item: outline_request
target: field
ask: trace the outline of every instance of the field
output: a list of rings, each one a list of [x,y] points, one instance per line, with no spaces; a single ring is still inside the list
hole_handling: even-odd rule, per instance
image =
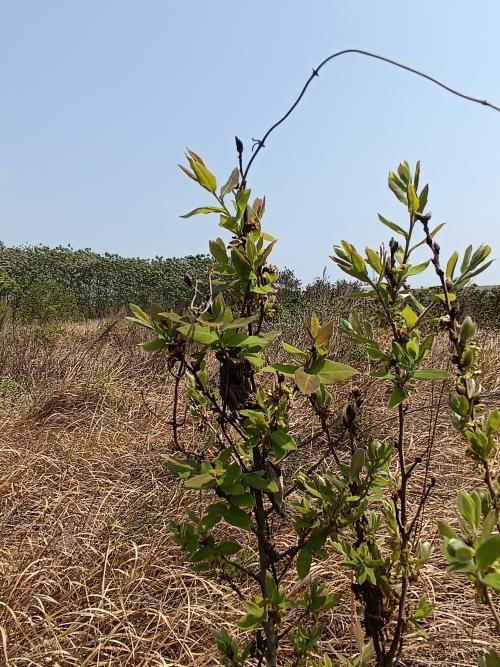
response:
[[[0,576],[0,662],[10,667],[139,665],[171,667],[218,664],[210,628],[231,627],[242,614],[239,599],[225,582],[194,573],[169,535],[168,523],[196,501],[196,493],[184,491],[167,470],[161,457],[168,449],[172,386],[159,357],[145,355],[137,345],[142,332],[121,321],[98,320],[85,324],[67,324],[57,328],[4,330],[0,340],[0,495],[1,499]],[[463,443],[449,424],[440,383],[422,383],[423,387],[411,400],[412,419],[408,439],[409,453],[422,454],[430,444],[430,433],[436,429],[429,470],[438,479],[420,535],[434,544],[434,552],[418,586],[437,607],[427,626],[427,638],[411,635],[404,650],[403,665],[476,665],[478,652],[497,644],[488,613],[474,604],[474,592],[463,575],[447,575],[435,525],[436,519],[452,517],[457,489],[471,487],[479,480],[462,455]],[[314,573],[343,595],[342,603],[325,618],[329,630],[320,643],[323,652],[353,648],[356,612],[348,576],[333,556],[313,566]],[[480,334],[486,402],[495,404],[500,397],[499,332],[484,332]],[[383,384],[366,381],[361,387],[366,397],[365,426],[391,439],[395,424],[384,407]],[[322,440],[305,419],[299,398],[293,412],[293,432],[300,445],[300,455],[289,458],[289,466],[302,467],[322,453]],[[444,343],[433,353],[432,366],[446,367],[448,351]],[[350,350],[338,340],[339,359],[363,367]],[[187,437],[198,437],[193,426]]]

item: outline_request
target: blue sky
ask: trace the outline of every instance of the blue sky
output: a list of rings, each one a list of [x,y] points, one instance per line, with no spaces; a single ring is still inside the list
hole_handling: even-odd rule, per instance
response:
[[[235,164],[234,135],[240,136],[248,148],[286,110],[314,66],[333,51],[353,47],[375,51],[425,70],[472,94],[500,103],[500,4],[497,0],[441,2],[425,0],[418,2],[251,1],[82,0],[3,0],[0,6],[0,239],[9,244],[31,243],[64,244],[137,256],[178,256],[206,251],[208,240],[219,234],[216,220],[205,216],[184,222],[179,215],[209,200],[177,167],[187,145],[200,154],[222,182]],[[434,222],[448,222],[440,237],[444,253],[483,241],[493,244],[494,256],[500,256],[499,204],[500,114],[460,100],[422,80],[388,66],[353,55],[335,61],[322,71],[294,116],[274,134],[255,162],[250,184],[255,193],[268,195],[266,229],[280,239],[275,255],[278,264],[291,266],[303,280],[311,279],[326,267],[333,278],[338,275],[328,257],[333,243],[345,237],[361,247],[389,238],[376,213],[404,221],[404,212],[386,188],[386,172],[403,159],[422,162],[423,178],[431,183],[430,202]],[[481,282],[500,282],[500,263],[495,263]]]

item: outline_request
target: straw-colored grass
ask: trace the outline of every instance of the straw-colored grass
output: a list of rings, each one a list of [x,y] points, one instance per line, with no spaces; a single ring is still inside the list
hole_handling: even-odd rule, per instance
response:
[[[168,449],[169,429],[167,422],[172,401],[170,385],[159,360],[143,355],[137,347],[139,333],[122,324],[99,323],[66,326],[59,332],[2,332],[0,343],[0,663],[13,667],[163,666],[218,665],[209,629],[232,626],[241,614],[241,603],[226,583],[194,573],[169,536],[168,523],[196,501],[196,494],[185,492],[168,474],[159,455]],[[407,640],[402,663],[408,666],[435,665],[473,666],[484,649],[498,644],[487,610],[476,605],[471,585],[461,575],[448,576],[438,545],[435,521],[452,516],[456,493],[460,487],[470,488],[479,480],[463,454],[463,444],[449,425],[445,408],[440,406],[430,468],[438,483],[427,507],[421,535],[436,546],[414,597],[424,592],[436,607],[425,638],[414,635]],[[353,605],[347,573],[334,556],[313,566],[313,573],[344,594],[342,603],[325,618],[328,627],[321,644],[321,650],[355,652],[353,633]],[[412,412],[407,441],[409,453],[425,451],[436,412],[427,406],[439,403],[440,386],[424,382],[421,391],[412,398]],[[499,399],[499,334],[484,334],[484,382],[490,402]],[[383,385],[366,384],[365,424],[371,425],[387,417]],[[308,440],[314,427],[298,404],[292,425],[299,440]],[[289,465],[305,465],[321,453],[321,442],[314,440]],[[388,420],[376,430],[379,437],[390,437],[394,424]],[[446,363],[447,351],[443,343],[432,365]],[[287,540],[286,526],[278,527],[279,541]],[[197,438],[194,429],[187,436]]]

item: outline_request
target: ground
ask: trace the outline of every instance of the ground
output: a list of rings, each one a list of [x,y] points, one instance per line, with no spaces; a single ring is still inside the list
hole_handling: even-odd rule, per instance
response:
[[[182,489],[166,470],[161,457],[169,447],[168,413],[172,403],[171,385],[159,359],[144,355],[137,345],[139,333],[122,322],[105,321],[12,332],[8,327],[0,335],[0,662],[11,667],[60,666],[124,666],[179,667],[218,664],[209,629],[232,626],[242,614],[240,601],[226,583],[194,573],[168,534],[168,523],[196,503],[197,495]],[[440,383],[422,383],[422,389],[412,398],[408,448],[409,456],[421,454],[430,445],[429,432],[436,428],[429,468],[437,480],[420,534],[434,545],[434,553],[413,595],[425,594],[436,607],[425,636],[410,635],[403,656],[404,666],[439,665],[476,666],[478,653],[498,644],[488,612],[475,603],[472,587],[462,575],[448,575],[440,549],[435,521],[452,516],[458,488],[471,488],[480,480],[463,455],[463,443],[449,425]],[[354,653],[355,605],[351,595],[349,575],[334,556],[313,565],[313,574],[343,594],[343,602],[326,617],[327,628],[320,649],[332,655],[334,650]],[[367,381],[360,384],[366,396],[365,421],[379,438],[391,437],[394,424],[386,410],[383,382]],[[489,403],[500,401],[498,333],[481,333],[483,349],[483,380]],[[293,465],[300,466],[322,451],[321,441],[311,438],[313,428],[298,404],[293,419],[293,434],[305,445]],[[447,349],[442,344],[432,365],[447,364]],[[196,438],[196,431],[191,427],[187,437]],[[347,354],[339,342],[339,356]]]

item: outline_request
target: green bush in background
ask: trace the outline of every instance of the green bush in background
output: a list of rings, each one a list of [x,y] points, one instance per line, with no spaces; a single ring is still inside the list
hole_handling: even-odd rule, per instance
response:
[[[183,278],[187,275],[193,280],[205,275],[210,262],[206,256],[200,255],[177,258],[156,257],[152,259],[126,258],[107,253],[101,255],[90,250],[75,250],[69,247],[50,248],[45,246],[8,247],[0,242],[0,318],[7,310],[14,320],[29,321],[34,319],[51,320],[105,317],[118,312],[122,306],[132,301],[145,305],[154,302],[161,302],[173,307],[183,302],[190,297],[190,289]]]

